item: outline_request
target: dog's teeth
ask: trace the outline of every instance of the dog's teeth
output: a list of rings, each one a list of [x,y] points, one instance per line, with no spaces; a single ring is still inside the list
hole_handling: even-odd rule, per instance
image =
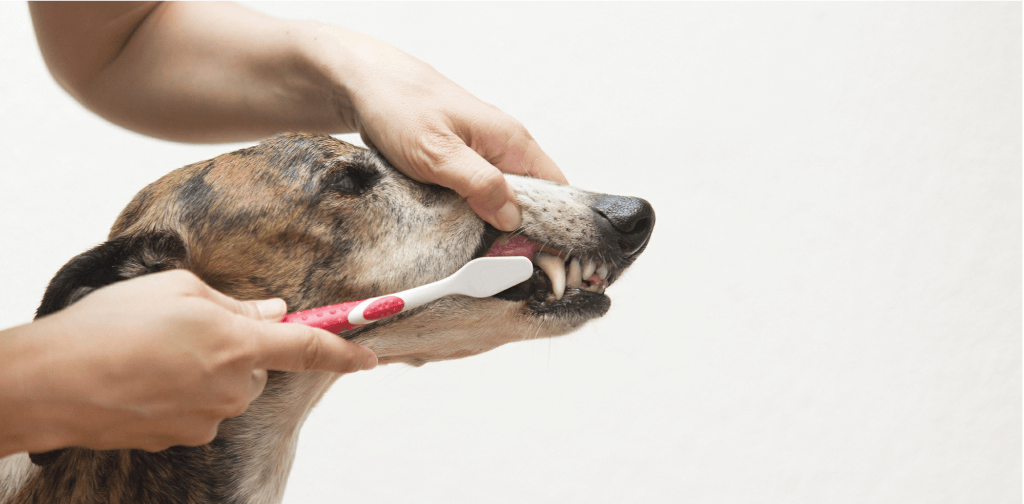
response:
[[[568,287],[579,288],[581,287],[583,277],[581,273],[581,268],[579,260],[577,258],[573,258],[570,263],[566,278],[566,283]]]
[[[588,259],[583,262],[582,268],[581,279],[589,279],[593,275],[596,270],[597,265],[592,259]]]
[[[566,271],[564,262],[560,258],[541,252],[537,252],[534,257],[534,263],[546,273],[551,281],[553,293],[556,299],[560,300],[564,294],[566,283]]]
[[[608,269],[607,265],[602,263],[596,270],[596,273],[600,279],[605,280],[607,279],[608,273]]]

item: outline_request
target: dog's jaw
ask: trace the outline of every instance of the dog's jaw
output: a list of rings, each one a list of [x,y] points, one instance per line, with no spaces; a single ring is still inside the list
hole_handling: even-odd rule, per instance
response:
[[[442,279],[487,250],[501,234],[481,221],[457,193],[415,183],[396,172],[381,156],[322,135],[289,134],[276,137],[250,148],[177,170],[141,191],[116,221],[108,242],[68,262],[48,288],[39,315],[62,309],[92,288],[172,267],[190,269],[215,288],[237,299],[284,298],[292,311],[395,292]],[[548,273],[537,271],[531,280],[493,298],[446,297],[412,311],[342,334],[375,350],[381,363],[402,362],[414,365],[478,354],[509,342],[563,335],[604,314],[610,302],[602,290],[619,277],[646,245],[654,217],[647,202],[643,241],[622,247],[609,226],[632,233],[611,210],[602,209],[599,195],[535,179],[509,177],[523,210],[524,224],[516,233],[557,256],[591,259],[608,267],[597,284],[599,293],[571,286],[560,299]],[[12,493],[3,484],[11,482],[41,502],[67,502],[82,487],[97,493],[81,496],[88,501],[132,501],[137,491],[146,491],[153,502],[228,502],[268,504],[281,501],[303,420],[338,375],[318,372],[271,373],[265,391],[243,415],[223,421],[215,442],[201,447],[175,447],[157,454],[128,450],[106,452],[72,448],[39,461],[46,465],[38,470],[22,457],[0,462],[0,498]],[[112,470],[124,475],[116,486],[108,482]],[[60,485],[74,473],[74,489]],[[170,478],[156,482],[144,479],[153,475]]]
[[[627,258],[608,244],[595,220],[601,218],[591,208],[595,195],[572,187],[525,177],[509,176],[508,180],[514,189],[523,212],[523,225],[512,236],[537,245],[534,250],[542,250],[562,260],[570,257],[585,258],[602,265],[601,278],[594,272],[592,290],[588,283],[566,288],[562,296],[555,296],[549,274],[536,267],[532,278],[493,297],[480,299],[463,296],[449,296],[415,310],[342,335],[373,349],[381,363],[399,362],[418,366],[428,362],[460,358],[481,353],[510,342],[559,336],[576,330],[589,321],[604,315],[610,307],[610,299],[603,293],[632,262],[639,252]],[[488,234],[485,226],[479,233],[486,238],[484,247],[478,247],[474,256],[491,255],[495,241],[509,239],[509,234]],[[461,214],[461,219],[478,220],[467,206],[460,202],[447,212]],[[450,264],[436,270],[455,270],[471,258],[449,256]],[[515,253],[533,258],[532,251]]]
[[[485,254],[502,235],[482,221],[458,194],[442,188],[415,183],[390,166],[381,155],[323,136],[287,135],[174,172],[145,190],[120,218],[112,233],[118,235],[154,228],[171,228],[181,236],[188,250],[186,266],[220,291],[240,299],[282,297],[293,311],[394,293],[436,281],[452,274],[475,257]],[[596,205],[603,195],[528,177],[507,176],[523,213],[523,225],[510,236],[532,242],[551,267],[538,268],[530,280],[484,301],[470,299],[431,304],[397,319],[378,322],[365,330],[342,334],[376,350],[381,361],[416,364],[477,354],[508,342],[562,335],[607,312],[611,302],[604,292],[636,258],[636,250],[626,255]],[[595,270],[575,284],[560,267],[563,260],[571,264],[589,264]],[[347,172],[360,174],[361,180],[345,180]],[[651,212],[645,235],[654,223]],[[555,282],[571,286],[552,288]],[[337,180],[347,182],[336,190]]]
[[[450,296],[438,300],[407,314],[396,317],[378,326],[368,326],[357,331],[352,340],[368,347],[376,353],[380,363],[403,363],[418,366],[429,362],[467,357],[488,351],[509,342],[549,337],[573,331],[586,321],[561,317],[553,318],[534,315],[519,302],[511,302],[495,298],[480,299],[463,296]]]

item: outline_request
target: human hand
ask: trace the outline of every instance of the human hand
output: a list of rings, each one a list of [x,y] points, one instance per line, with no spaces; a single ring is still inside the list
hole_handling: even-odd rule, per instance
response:
[[[38,442],[27,449],[41,451],[64,446],[82,446],[95,449],[138,448],[155,451],[176,445],[202,445],[214,439],[221,420],[241,414],[262,391],[267,379],[266,369],[298,371],[311,369],[343,373],[375,367],[377,358],[368,349],[327,332],[297,324],[277,324],[287,310],[282,300],[238,301],[212,289],[188,271],[174,270],[141,277],[98,289],[66,309],[33,322],[33,336],[21,340],[35,358],[13,363],[23,392],[32,398],[23,413],[35,416]]]
[[[425,63],[392,46],[354,31],[311,21],[278,20],[233,3],[167,2],[158,4],[112,3],[103,4],[34,2],[29,5],[42,54],[58,82],[87,107],[111,121],[138,132],[166,139],[203,142],[255,140],[284,131],[336,133],[359,131],[367,144],[381,152],[396,168],[417,181],[443,185],[458,192],[483,219],[502,230],[511,231],[521,223],[521,212],[502,173],[521,174],[567,184],[565,177],[518,120],[470,94]]]
[[[344,115],[348,115],[366,144],[382,153],[395,167],[414,180],[441,185],[453,189],[465,198],[479,216],[499,229],[511,231],[520,226],[522,217],[513,192],[502,173],[533,176],[565,184],[567,180],[559,168],[544,152],[522,124],[496,107],[480,100],[442,75],[429,65],[387,44],[348,30],[326,27],[333,33],[340,33],[350,54],[346,66],[338,70],[337,81],[342,82],[343,95],[348,99],[341,108]],[[323,67],[330,68],[336,64],[329,51],[318,51],[324,58]]]

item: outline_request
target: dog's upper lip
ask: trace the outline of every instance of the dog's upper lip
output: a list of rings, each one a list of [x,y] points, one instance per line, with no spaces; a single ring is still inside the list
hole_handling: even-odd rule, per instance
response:
[[[484,225],[484,230],[476,249],[472,256],[473,259],[481,257],[491,249],[497,240],[506,234],[493,226],[485,222]]]

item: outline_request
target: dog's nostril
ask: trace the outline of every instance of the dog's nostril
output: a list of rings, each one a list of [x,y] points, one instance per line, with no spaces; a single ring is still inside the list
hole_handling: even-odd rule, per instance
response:
[[[639,198],[605,195],[596,196],[591,208],[602,217],[599,221],[607,222],[616,234],[618,243],[624,255],[629,256],[634,254],[645,246],[651,234],[655,221],[655,214],[651,205],[646,201]]]
[[[640,233],[644,233],[649,232],[652,226],[650,225],[651,219],[644,218],[637,221],[630,230],[624,232],[628,234]]]

